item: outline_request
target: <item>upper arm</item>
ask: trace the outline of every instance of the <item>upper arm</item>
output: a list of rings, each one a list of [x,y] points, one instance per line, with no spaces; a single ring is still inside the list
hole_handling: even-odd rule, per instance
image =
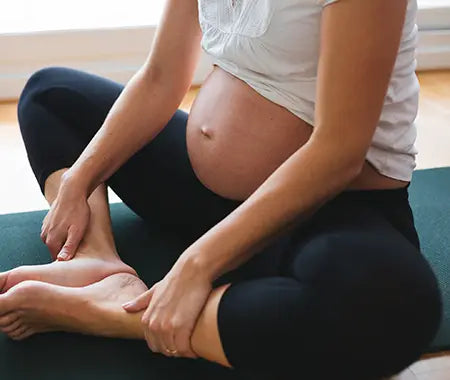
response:
[[[346,153],[350,160],[356,161],[362,165],[380,117],[385,97],[398,51],[406,12],[407,0],[341,0],[323,8],[321,28],[320,53],[318,68],[315,116],[315,126],[311,141],[320,141],[321,145],[334,146]]]
[[[144,71],[150,80],[156,81],[162,83],[164,87],[172,91],[186,91],[191,83],[192,79],[198,60],[200,51],[201,31],[198,19],[198,9],[197,0],[166,0],[164,11],[157,29],[151,50],[143,67]]]

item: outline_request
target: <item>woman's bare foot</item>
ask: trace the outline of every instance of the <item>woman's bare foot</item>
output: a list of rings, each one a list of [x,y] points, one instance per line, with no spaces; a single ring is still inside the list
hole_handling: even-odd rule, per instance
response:
[[[94,253],[82,252],[78,252],[72,260],[68,261],[55,261],[49,264],[26,266],[21,266],[0,274],[0,293],[5,292],[14,286],[24,281],[33,280],[59,285],[71,287],[80,287],[92,284],[101,280],[113,274],[120,273],[128,273],[136,275],[134,269],[122,262],[117,255],[100,255],[98,252]]]
[[[62,331],[109,337],[144,339],[141,323],[142,313],[131,314],[126,312],[121,305],[133,299],[147,290],[147,286],[136,276],[126,273],[118,273],[110,276],[94,284],[81,288],[72,288],[35,281],[26,281],[19,284],[0,296],[0,329],[14,340],[21,340],[34,334],[53,331]]]

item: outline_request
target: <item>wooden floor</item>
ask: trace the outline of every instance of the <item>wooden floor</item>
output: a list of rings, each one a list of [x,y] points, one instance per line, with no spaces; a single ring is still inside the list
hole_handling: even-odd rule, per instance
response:
[[[0,174],[2,181],[0,188],[0,214],[41,209],[47,208],[47,205],[39,190],[26,158],[26,154],[21,139],[16,115],[17,101],[0,103]],[[418,127],[418,133],[417,146],[420,152],[417,160],[418,168],[429,168],[445,166],[450,166],[450,70],[448,71],[434,71],[418,73],[421,89],[419,112],[416,122]],[[450,380],[450,351],[429,357],[425,357],[395,378],[397,380]],[[193,89],[187,95],[180,107],[188,111],[199,89]],[[111,192],[111,202],[120,200]]]

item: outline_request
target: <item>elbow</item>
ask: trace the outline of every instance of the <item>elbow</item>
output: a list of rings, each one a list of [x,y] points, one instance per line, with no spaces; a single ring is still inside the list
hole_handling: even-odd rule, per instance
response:
[[[328,178],[333,178],[336,189],[342,190],[348,186],[364,171],[366,151],[362,149],[353,149],[349,146],[343,147],[337,144],[333,141],[321,140],[316,139],[309,142],[306,149],[310,151],[312,155],[311,161],[315,161],[319,168],[323,171],[327,173]]]
[[[141,67],[139,71],[141,74],[144,81],[148,84],[156,85],[160,84],[164,82],[164,77],[165,71],[160,65],[147,63],[142,66]]]
[[[352,175],[353,175],[353,179],[359,176],[362,172],[364,168],[365,162],[365,157],[360,157],[360,156],[354,159],[353,159],[349,165],[349,170]]]
[[[343,184],[347,186],[359,177],[363,171],[365,162],[365,158],[350,158],[348,161],[342,168],[341,178],[342,178],[344,183]]]

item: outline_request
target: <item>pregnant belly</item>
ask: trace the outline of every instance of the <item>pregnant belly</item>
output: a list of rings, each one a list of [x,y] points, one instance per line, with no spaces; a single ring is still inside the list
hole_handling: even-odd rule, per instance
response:
[[[187,127],[187,147],[190,160],[194,171],[201,182],[212,191],[226,198],[238,200],[244,200],[252,193],[287,159],[297,150],[308,141],[312,133],[312,127],[286,109],[264,98],[244,82],[216,66],[203,85],[192,106]],[[366,161],[362,173],[350,184],[349,189],[383,189],[403,187],[407,183],[382,176]]]
[[[265,181],[269,175],[310,138],[312,127],[284,108],[273,103],[260,95],[245,83],[216,66],[203,85],[192,106],[187,127],[187,148],[193,169],[200,181],[214,192],[229,199],[244,200]]]

